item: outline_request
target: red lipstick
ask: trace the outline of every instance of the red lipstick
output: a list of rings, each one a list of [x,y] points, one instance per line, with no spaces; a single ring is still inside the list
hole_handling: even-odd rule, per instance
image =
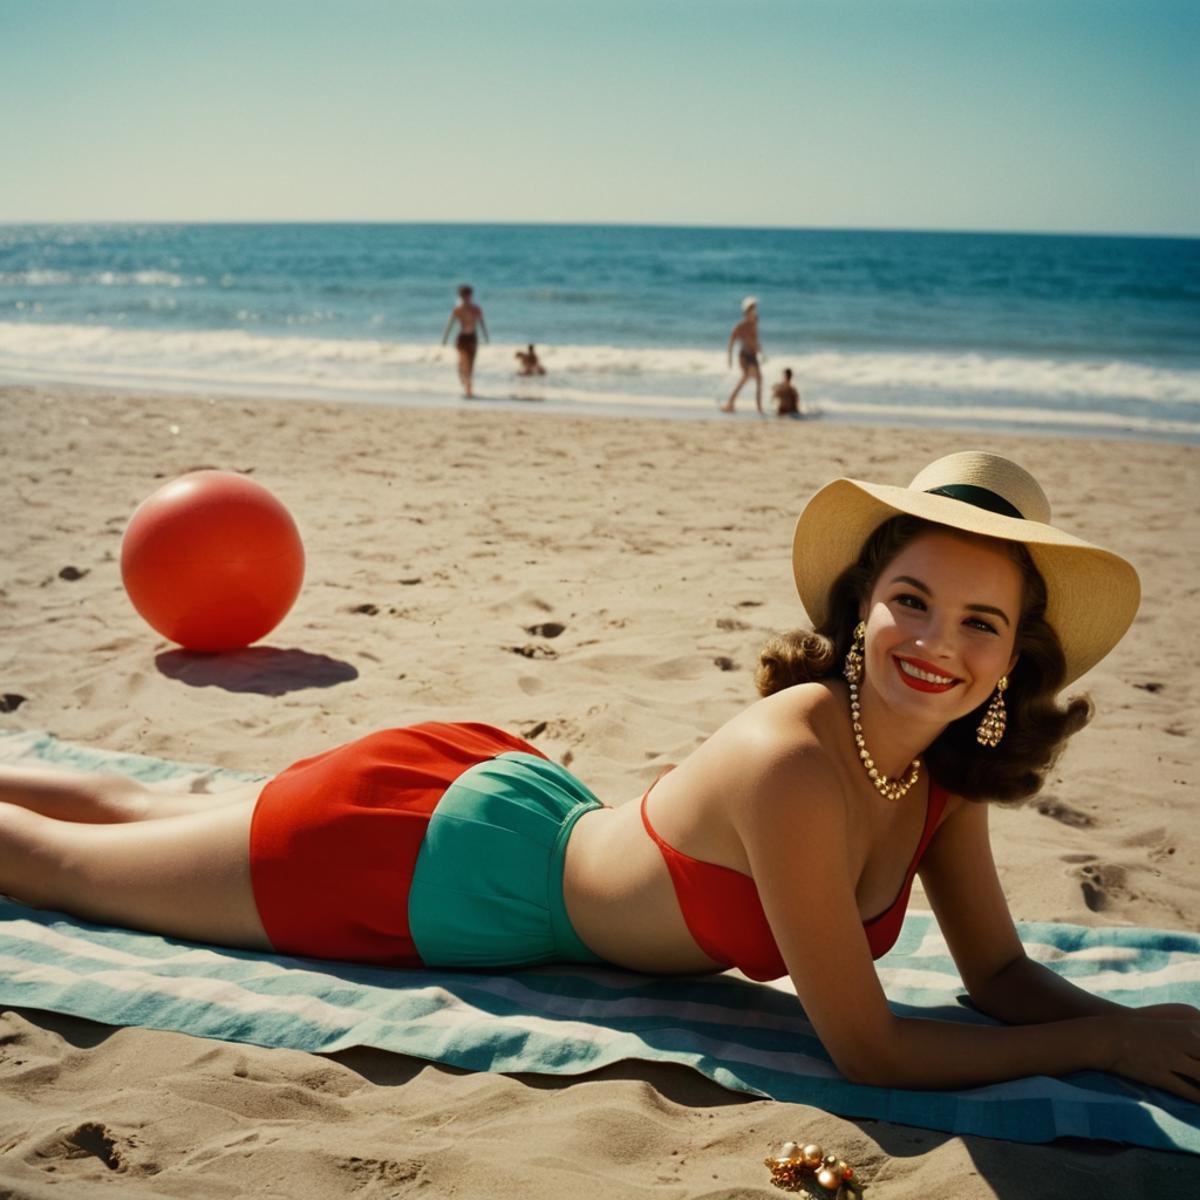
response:
[[[958,679],[948,675],[942,670],[921,660],[913,658],[894,656],[897,672],[901,680],[907,685],[917,691],[928,693],[945,693],[958,684]],[[933,682],[908,673],[904,670],[902,664],[906,664],[911,667],[946,680],[946,682]]]

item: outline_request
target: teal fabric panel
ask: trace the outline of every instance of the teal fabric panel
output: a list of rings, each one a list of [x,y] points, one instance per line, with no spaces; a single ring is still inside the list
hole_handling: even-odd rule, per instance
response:
[[[417,861],[409,894],[409,920],[412,937],[423,962],[430,965],[497,969],[558,961],[599,961],[573,933],[563,905],[561,881],[566,839],[575,820],[601,803],[567,770],[534,754],[507,752],[468,769],[451,784],[431,817]]]

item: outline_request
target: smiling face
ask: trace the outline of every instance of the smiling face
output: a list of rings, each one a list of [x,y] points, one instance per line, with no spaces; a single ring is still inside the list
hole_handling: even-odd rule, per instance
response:
[[[860,613],[867,625],[864,683],[897,714],[918,724],[944,726],[986,702],[1001,675],[1011,670],[1015,659],[1013,648],[1022,605],[1023,576],[1014,559],[994,542],[946,531],[924,533],[906,544],[884,567]]]

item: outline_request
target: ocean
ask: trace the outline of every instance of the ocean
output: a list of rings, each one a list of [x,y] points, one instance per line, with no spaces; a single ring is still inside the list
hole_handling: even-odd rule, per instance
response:
[[[916,232],[533,225],[129,225],[0,226],[0,382],[66,382],[402,404],[462,405],[451,348],[439,344],[460,281],[473,284],[493,341],[480,349],[476,384],[481,400],[564,410],[714,419],[738,375],[727,366],[725,346],[745,295],[758,297],[766,393],[784,366],[792,368],[807,412],[820,420],[1200,441],[1200,239]],[[514,376],[514,351],[535,342],[549,373],[535,382]],[[732,419],[757,419],[749,384]]]

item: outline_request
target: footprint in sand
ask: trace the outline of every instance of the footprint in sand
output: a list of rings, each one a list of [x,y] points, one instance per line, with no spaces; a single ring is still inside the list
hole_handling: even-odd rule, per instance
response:
[[[400,1161],[352,1156],[334,1159],[334,1164],[353,1179],[352,1189],[356,1191],[380,1185],[386,1186],[390,1194],[397,1194],[390,1189],[406,1184],[422,1185],[427,1183],[425,1165],[417,1160]]]
[[[723,671],[731,671],[736,669],[737,665],[733,659],[727,656],[716,656],[713,661],[718,668]]]
[[[533,636],[551,639],[558,637],[565,631],[566,626],[558,622],[550,621],[525,627],[525,632]]]
[[[1163,861],[1176,853],[1176,848],[1171,842],[1168,829],[1164,826],[1155,826],[1122,839],[1121,845],[1133,849],[1144,849],[1149,861],[1158,862]]]
[[[552,647],[536,644],[527,644],[522,646],[505,646],[504,649],[530,659],[557,659],[557,653]]]
[[[1084,902],[1091,911],[1100,912],[1105,910],[1113,899],[1128,899],[1135,898],[1136,894],[1126,887],[1127,873],[1124,868],[1111,864],[1093,863],[1081,867],[1077,873]]]
[[[6,713],[13,712],[28,699],[23,695],[16,693],[3,693],[0,697],[0,713]]]
[[[735,632],[748,630],[752,627],[747,623],[734,618],[718,618],[716,622],[716,627],[723,632]]]
[[[123,1173],[133,1169],[146,1173],[155,1173],[158,1168],[152,1164],[136,1164],[131,1157],[135,1142],[112,1133],[103,1123],[88,1121],[71,1128],[64,1128],[38,1140],[25,1160],[28,1164],[55,1173],[64,1162],[75,1160],[96,1159],[111,1171]]]
[[[1049,796],[1044,796],[1035,803],[1036,812],[1069,826],[1076,828],[1090,828],[1096,825],[1095,819],[1089,815],[1073,808]]]

